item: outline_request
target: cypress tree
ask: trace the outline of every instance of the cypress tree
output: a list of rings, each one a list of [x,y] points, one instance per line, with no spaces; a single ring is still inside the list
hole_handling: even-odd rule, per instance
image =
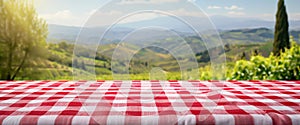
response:
[[[289,29],[288,16],[286,11],[286,7],[284,3],[284,0],[279,0],[278,3],[278,9],[276,15],[276,16],[275,35],[274,36],[273,51],[274,55],[278,56],[280,55],[280,51],[284,52],[285,50],[285,48],[290,48],[289,33]]]

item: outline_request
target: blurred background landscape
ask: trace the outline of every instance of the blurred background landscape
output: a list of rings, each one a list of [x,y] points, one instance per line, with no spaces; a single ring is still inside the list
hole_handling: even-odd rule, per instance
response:
[[[131,78],[135,80],[145,80],[154,79],[173,80],[190,79],[211,80],[216,79],[227,80],[231,79],[244,80],[256,79],[261,80],[275,79],[294,80],[300,79],[300,8],[296,6],[300,4],[298,0],[282,1],[284,0],[263,1],[255,0],[250,2],[229,0],[225,2],[205,0],[193,1],[206,12],[218,32],[224,45],[213,48],[207,48],[203,39],[180,23],[172,22],[167,16],[150,16],[121,23],[108,34],[99,45],[98,33],[106,30],[105,26],[110,24],[102,15],[109,14],[105,17],[121,15],[122,9],[111,9],[114,11],[98,12],[95,8],[104,4],[104,1],[95,0],[87,2],[66,0],[62,2],[57,0],[44,0],[29,2],[20,2],[16,0],[1,0],[0,17],[0,79],[5,80],[72,80],[74,71],[88,76],[96,73],[96,79],[103,80],[113,80],[112,72],[121,75],[127,73],[120,70],[114,71],[111,65],[127,66],[123,60],[112,64],[112,57],[116,47],[121,46],[121,53],[135,53],[128,66]],[[199,70],[199,77],[181,77],[181,70],[177,59],[168,51],[162,48],[153,46],[139,49],[141,44],[154,43],[159,46],[165,44],[176,47],[175,41],[183,40],[190,46],[193,52],[199,68],[189,70]],[[161,32],[151,32],[151,30],[140,33],[125,43],[119,43],[125,35],[144,25],[164,26],[177,33],[180,37]],[[226,57],[226,67],[220,65],[219,70],[226,70],[225,76],[213,76],[209,51],[218,53],[216,58]],[[200,24],[202,19],[191,11],[179,8],[176,10],[170,10],[190,19],[194,25]],[[149,2],[152,4],[166,6],[180,6],[180,1],[175,1],[162,0],[161,3]],[[166,77],[150,78],[149,73],[157,66]],[[86,19],[93,14],[102,25],[93,25],[85,26]],[[116,6],[140,6],[146,4],[142,2],[125,3],[131,1],[117,1]],[[89,32],[81,35],[88,41],[76,43],[78,35],[83,29]],[[95,46],[100,46],[93,54],[90,49]],[[203,27],[202,32],[207,32],[212,29]],[[193,59],[188,58],[182,60],[188,62]],[[76,45],[77,54],[73,53]]]

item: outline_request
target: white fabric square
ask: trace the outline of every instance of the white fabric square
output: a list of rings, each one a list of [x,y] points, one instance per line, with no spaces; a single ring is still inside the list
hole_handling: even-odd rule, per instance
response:
[[[219,110],[225,110],[224,106],[217,106],[217,104],[212,104],[209,106],[205,106],[204,108],[210,111]],[[216,106],[211,106],[211,105],[215,105]]]
[[[141,119],[141,125],[158,125],[159,117],[160,116],[142,116]]]
[[[244,110],[258,110],[258,108],[254,106],[250,105],[247,105],[243,106],[237,106],[240,108]]]
[[[16,91],[14,90],[4,90],[1,92],[6,93],[10,93]]]
[[[38,100],[34,99],[36,100],[31,100],[31,101],[27,103],[31,104],[36,103],[41,103],[47,101],[45,100]]]
[[[49,94],[45,93],[47,94],[39,95],[39,97],[44,98],[44,97],[48,98],[53,96],[53,94]]]
[[[52,108],[48,111],[61,111],[65,110],[67,106],[52,106]]]
[[[31,93],[39,91],[41,90],[36,89],[29,89],[25,91]]]
[[[108,115],[107,120],[107,124],[110,125],[123,125],[125,120],[125,117],[127,117],[123,115],[115,116],[117,115],[111,116],[113,115]]]
[[[233,93],[228,91],[221,91],[221,94],[224,95],[237,95]]]
[[[96,105],[92,106],[83,106],[80,108],[80,112],[81,111],[89,112],[90,113],[95,111],[97,107]]]
[[[8,106],[0,106],[0,110],[1,110],[7,107]]]
[[[25,116],[22,115],[19,115],[15,116],[9,116],[4,119],[2,123],[4,125],[19,125],[20,124],[20,120]]]
[[[281,98],[292,97],[290,95],[284,94],[273,94],[274,96],[283,97]]]
[[[269,88],[265,88],[267,89],[263,90],[264,92],[273,93],[278,93],[278,91],[276,90],[269,90]]]
[[[286,115],[289,116],[291,120],[293,125],[300,125],[300,115],[298,114],[295,114],[291,115]]]
[[[254,123],[256,125],[273,125],[272,122],[272,118],[268,115],[253,114],[250,115],[253,117]]]
[[[38,120],[38,125],[54,125],[55,123],[56,117],[58,116],[50,115],[43,115],[45,116],[40,116]]]
[[[253,97],[262,97],[262,95],[256,94],[245,94],[246,96]]]
[[[143,106],[141,107],[142,111],[149,112],[157,112],[157,107],[156,106],[152,107],[147,107],[149,106],[145,107],[147,106]]]
[[[127,100],[114,99],[113,102],[114,104],[119,103],[127,103]]]
[[[230,103],[231,101],[236,102],[245,102],[245,100],[237,98],[235,98],[225,97],[227,101],[228,100]]]
[[[208,99],[200,98],[196,98],[197,101],[201,103],[204,102],[209,102],[214,103],[214,101],[207,98]]]
[[[85,100],[84,99],[84,103],[97,103],[102,100],[99,99],[95,99],[89,98]],[[100,98],[100,97],[99,96],[99,98]]]
[[[69,95],[65,95],[64,97],[69,98],[74,98],[78,95],[72,94],[67,94]]]
[[[28,96],[30,94],[19,94],[14,97],[16,97],[20,98]]]
[[[140,95],[141,99],[146,98],[153,98],[154,96],[151,91],[151,93],[149,92],[144,92],[142,91]]]
[[[73,98],[64,98],[66,97],[60,99],[56,102],[71,102],[75,99]]]
[[[291,92],[300,93],[300,90],[288,90]]]
[[[87,109],[88,111],[87,106],[82,106],[81,108],[80,106],[79,112],[86,112]],[[97,106],[92,106],[96,108],[91,108],[93,109],[97,108],[95,107]],[[90,107],[90,106],[89,105],[89,107]]]
[[[123,94],[118,94],[114,97],[127,97]]]
[[[285,99],[288,100],[290,102],[300,103],[300,99]]]
[[[7,103],[11,104],[15,103],[21,99],[7,99],[9,100],[5,100],[0,103]]]
[[[292,88],[290,87],[277,87],[280,89],[288,90]]]
[[[227,115],[213,115],[213,116],[215,120],[215,125],[235,125],[235,121],[234,116],[233,116],[229,114]]]
[[[276,101],[269,99],[256,99],[257,101],[267,103],[272,103],[276,102]]]
[[[47,92],[54,93],[61,92],[63,90],[54,89],[56,90],[47,90]]]
[[[178,116],[178,125],[195,125],[196,123],[196,119],[195,115],[185,115],[183,116]]]
[[[23,107],[17,110],[20,111],[32,111],[36,108],[38,107]]]
[[[272,108],[276,110],[291,110],[292,112],[293,109],[289,107],[285,106],[269,106]]]
[[[113,111],[117,111],[122,112],[123,110],[123,112],[127,110],[127,106],[118,107],[114,106],[110,109]]]
[[[89,125],[90,119],[90,117],[88,116],[74,116],[72,120],[72,125]]]

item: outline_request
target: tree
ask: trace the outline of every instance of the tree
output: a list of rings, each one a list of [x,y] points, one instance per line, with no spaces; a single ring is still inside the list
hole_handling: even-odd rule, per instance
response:
[[[81,64],[81,69],[86,70],[86,67],[84,61],[82,61]]]
[[[259,54],[258,50],[256,49],[255,49],[252,55],[254,56],[258,56]]]
[[[281,51],[284,52],[286,48],[288,49],[290,48],[289,33],[289,29],[288,16],[286,11],[286,7],[284,3],[284,0],[279,0],[278,3],[278,8],[276,16],[275,34],[274,36],[273,51],[274,55],[279,56]]]
[[[230,46],[227,42],[227,44],[225,44],[224,49],[225,52],[229,52],[230,50]]]
[[[241,56],[241,60],[245,60],[246,58],[246,53],[244,51]]]
[[[46,22],[38,17],[32,3],[27,2],[29,1],[11,0],[0,0],[0,48],[1,52],[0,69],[1,70],[0,75],[0,79],[10,80],[14,80],[20,72],[20,71],[25,69],[25,66],[29,66],[31,64],[35,64],[40,62],[39,60],[46,55],[46,39],[48,32],[47,26]]]
[[[79,68],[78,61],[77,59],[74,59],[73,64],[74,69],[75,68]]]

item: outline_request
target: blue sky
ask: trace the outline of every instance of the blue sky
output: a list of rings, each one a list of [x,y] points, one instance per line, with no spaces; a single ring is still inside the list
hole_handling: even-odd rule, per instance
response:
[[[82,26],[88,18],[102,6],[106,4],[107,0],[35,0],[35,6],[38,12],[41,17],[46,19],[48,23],[53,24],[67,25],[74,26]],[[192,1],[205,12],[209,16],[213,16],[218,15],[231,17],[246,18],[250,18],[266,20],[274,20],[277,4],[277,0],[188,0]],[[106,9],[100,11],[98,16],[102,23],[98,25],[107,25],[110,19],[107,18],[113,17],[119,15],[125,15],[123,14],[130,10],[126,8],[135,8],[142,9],[149,6],[149,5],[153,5],[153,9],[160,9],[164,11],[168,11],[183,15],[190,16],[198,16],[194,10],[189,10],[189,7],[184,6],[187,0],[119,0],[117,1],[113,1],[113,4],[109,7],[106,6]],[[285,0],[290,20],[300,20],[300,0]],[[151,15],[143,15],[143,19],[148,19],[156,17]],[[130,21],[139,21],[140,17]]]

